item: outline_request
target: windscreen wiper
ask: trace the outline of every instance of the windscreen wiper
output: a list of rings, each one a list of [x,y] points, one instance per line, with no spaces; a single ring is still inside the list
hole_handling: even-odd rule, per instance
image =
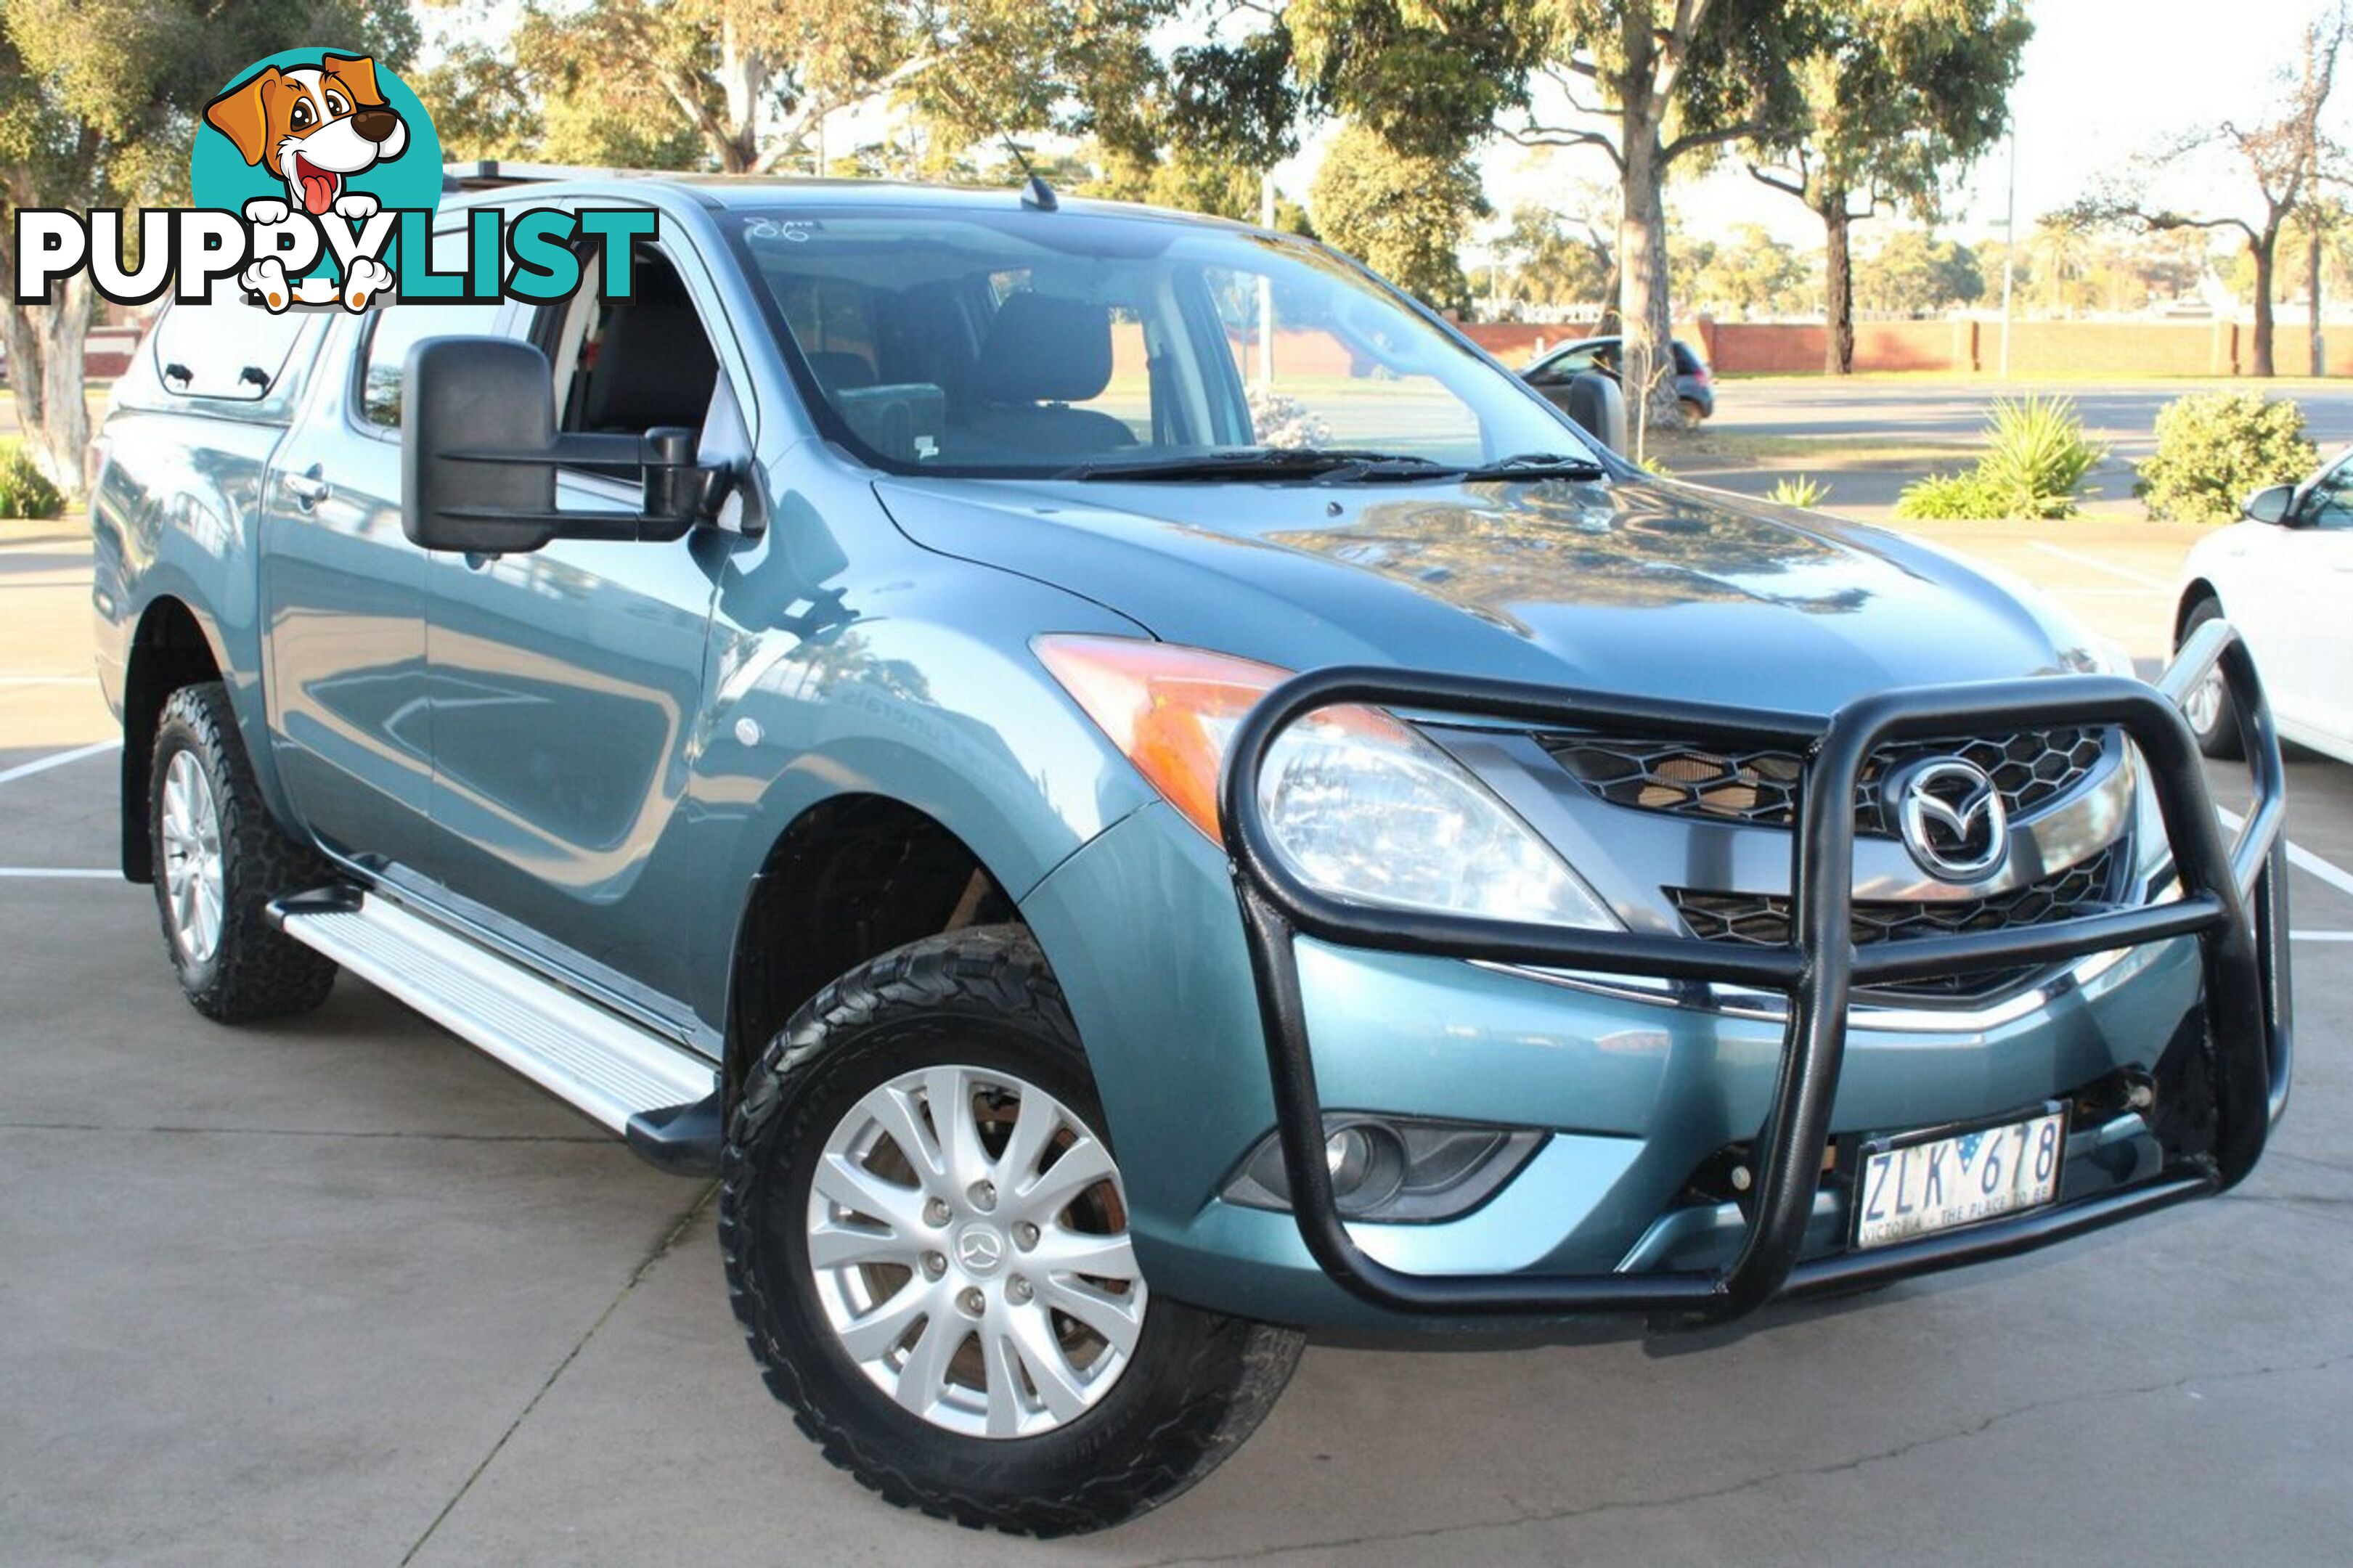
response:
[[[1262,447],[1207,453],[1159,460],[1091,461],[1061,471],[1054,478],[1078,480],[1208,481],[1243,478],[1277,479],[1332,479],[1354,482],[1452,477],[1462,470],[1422,458],[1366,448],[1304,447]]]
[[[1462,478],[1472,480],[1565,479],[1599,479],[1608,477],[1609,470],[1601,464],[1588,457],[1551,452],[1524,452],[1462,471]]]

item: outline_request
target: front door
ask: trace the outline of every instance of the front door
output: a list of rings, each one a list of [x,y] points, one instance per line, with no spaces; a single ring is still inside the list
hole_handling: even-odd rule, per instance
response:
[[[396,304],[334,321],[305,415],[285,437],[268,479],[259,591],[269,648],[268,704],[279,769],[296,815],[331,850],[381,875],[425,870],[430,857],[431,735],[425,618],[427,555],[406,538],[401,517],[400,381],[406,348],[421,336],[494,331],[501,306]]]
[[[571,972],[664,1016],[687,986],[690,914],[704,893],[686,879],[681,813],[702,701],[708,628],[724,537],[700,529],[672,543],[559,541],[529,554],[436,556],[427,572],[438,877],[467,912]],[[566,306],[552,308],[535,336],[551,348],[565,429],[639,432],[655,426],[702,426],[719,375],[696,303],[659,252],[640,250],[632,300],[602,303],[592,282]],[[558,478],[561,509],[634,511],[641,496],[637,481],[568,470]]]

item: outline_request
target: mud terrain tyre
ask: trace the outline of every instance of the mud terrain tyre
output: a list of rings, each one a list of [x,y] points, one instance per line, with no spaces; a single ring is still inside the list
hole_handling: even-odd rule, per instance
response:
[[[1150,1293],[1126,1244],[1124,1201],[1087,1062],[1055,979],[1026,930],[975,927],[900,947],[835,982],[800,1009],[746,1076],[723,1154],[719,1226],[731,1300],[770,1388],[830,1461],[892,1502],[971,1527],[1050,1537],[1114,1525],[1180,1494],[1218,1465],[1255,1429],[1292,1375],[1304,1341],[1298,1331],[1208,1312]]]
[[[219,1022],[240,1022],[308,1012],[325,1001],[336,975],[334,963],[275,930],[265,914],[271,900],[330,881],[333,873],[320,857],[282,832],[268,812],[241,742],[226,689],[218,681],[180,687],[164,703],[154,741],[147,803],[154,889],[164,937],[182,987],[197,1011]]]

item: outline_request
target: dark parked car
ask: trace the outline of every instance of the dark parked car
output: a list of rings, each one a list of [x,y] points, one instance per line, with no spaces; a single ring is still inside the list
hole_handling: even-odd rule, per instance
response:
[[[1621,337],[1611,335],[1576,340],[1546,353],[1521,372],[1522,377],[1554,402],[1564,405],[1571,381],[1580,373],[1595,369],[1615,379],[1620,375]],[[1676,365],[1676,393],[1686,417],[1695,422],[1713,416],[1715,398],[1712,374],[1704,358],[1691,346],[1677,339],[1671,343]]]

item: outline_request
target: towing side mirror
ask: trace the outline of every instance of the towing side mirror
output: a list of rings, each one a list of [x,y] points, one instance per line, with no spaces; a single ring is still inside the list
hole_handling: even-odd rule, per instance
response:
[[[715,489],[711,476],[695,465],[696,433],[683,427],[657,427],[641,436],[557,433],[551,365],[539,348],[510,339],[459,336],[422,340],[410,348],[406,362],[402,422],[403,528],[411,542],[427,550],[499,554],[533,552],[557,537],[655,542],[680,538],[696,523]],[[644,496],[639,513],[558,510],[555,501],[558,466],[639,471]]]
[[[1622,391],[1616,378],[1592,369],[1571,376],[1564,408],[1570,418],[1614,453],[1623,454],[1627,446],[1627,419]]]
[[[2266,524],[2284,525],[2289,521],[2296,488],[2287,484],[2277,484],[2261,489],[2249,495],[2242,505],[2242,515],[2247,520]]]

